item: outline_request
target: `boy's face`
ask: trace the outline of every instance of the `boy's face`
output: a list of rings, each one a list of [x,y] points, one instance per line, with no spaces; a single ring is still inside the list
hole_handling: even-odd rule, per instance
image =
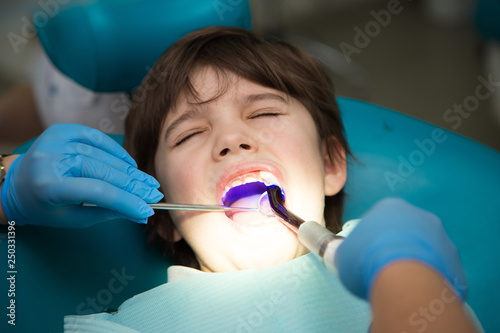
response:
[[[215,96],[227,82],[225,93],[211,102],[197,104],[193,97],[183,94],[164,122],[155,159],[155,168],[158,179],[164,189],[166,202],[222,205],[225,191],[242,183],[264,180],[273,183],[279,183],[285,193],[287,208],[304,219],[323,222],[324,196],[336,194],[345,184],[345,161],[332,165],[310,114],[301,103],[279,91],[259,85],[230,73],[221,81],[212,68],[201,68],[192,75],[192,82],[202,101],[208,100]],[[298,241],[297,236],[274,217],[266,216],[258,212],[238,212],[230,218],[223,212],[200,212],[172,211],[171,215],[176,226],[178,239],[184,238],[196,254],[202,270],[216,272],[255,268],[259,269],[281,264],[308,252]],[[256,207],[260,192],[234,202],[234,206]]]

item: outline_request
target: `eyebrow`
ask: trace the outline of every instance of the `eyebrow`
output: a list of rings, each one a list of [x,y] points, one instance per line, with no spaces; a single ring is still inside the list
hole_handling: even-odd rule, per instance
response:
[[[195,118],[204,112],[204,110],[200,108],[192,108],[194,109],[189,109],[186,111],[174,121],[170,125],[167,129],[165,135],[165,140],[167,140],[173,131],[183,123],[191,119]]]
[[[202,108],[191,108],[186,111],[175,120],[170,125],[167,129],[165,134],[164,139],[167,140],[173,131],[183,123],[190,120],[195,118],[206,111]],[[277,94],[271,93],[263,93],[261,94],[252,94],[244,96],[238,103],[242,105],[250,105],[254,103],[267,100],[271,100],[280,102],[289,105],[288,101],[283,97]]]
[[[257,102],[265,100],[273,100],[281,102],[285,104],[289,104],[287,100],[283,97],[277,94],[273,93],[263,93],[261,94],[252,94],[245,96],[242,100],[242,104],[244,105],[248,105]]]

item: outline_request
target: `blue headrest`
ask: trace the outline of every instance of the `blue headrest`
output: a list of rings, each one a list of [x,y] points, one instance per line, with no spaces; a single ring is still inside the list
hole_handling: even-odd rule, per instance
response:
[[[33,19],[37,28],[37,34],[48,56],[54,65],[67,76],[88,89],[99,92],[132,91],[138,87],[153,65],[169,46],[189,32],[208,26],[231,26],[251,29],[251,14],[248,0],[231,1],[197,0],[125,0],[80,0],[78,1],[65,1],[58,5],[56,14],[42,24],[37,25],[40,8],[33,8]],[[156,80],[155,73],[150,73],[152,82]]]
[[[388,196],[401,197],[440,216],[447,231],[457,247],[469,281],[469,303],[475,311],[487,332],[495,331],[500,325],[500,319],[496,313],[496,300],[500,299],[500,291],[494,287],[500,279],[500,251],[497,240],[500,230],[500,210],[496,207],[500,193],[500,154],[492,149],[451,132],[384,108],[352,99],[338,98],[346,133],[356,160],[349,163],[345,220],[359,217],[377,201]],[[117,307],[125,300],[166,281],[166,269],[169,264],[155,249],[147,250],[144,227],[122,219],[81,230],[23,226],[16,229],[16,327],[20,332],[35,331],[61,331],[62,317],[68,314],[82,314]],[[1,243],[2,253],[7,253],[7,234],[2,234]],[[10,288],[5,278],[0,286],[4,292]],[[5,316],[0,327],[8,326]],[[113,136],[119,143],[124,137]],[[26,150],[27,144],[19,149]]]

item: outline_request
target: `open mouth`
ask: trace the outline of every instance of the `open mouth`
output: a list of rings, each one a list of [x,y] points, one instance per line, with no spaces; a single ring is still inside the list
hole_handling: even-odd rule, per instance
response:
[[[270,206],[267,194],[267,185],[274,185],[281,186],[276,176],[267,171],[254,171],[237,177],[230,181],[226,187],[222,195],[222,204],[229,207],[240,207],[259,208],[261,211],[250,212],[227,211],[226,216],[237,223],[248,225],[255,225],[268,222],[270,216],[275,215]]]

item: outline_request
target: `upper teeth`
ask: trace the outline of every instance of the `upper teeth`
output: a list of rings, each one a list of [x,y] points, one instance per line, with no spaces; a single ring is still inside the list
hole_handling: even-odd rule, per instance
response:
[[[261,181],[267,186],[272,185],[276,185],[281,187],[281,186],[277,178],[271,173],[267,171],[261,171],[241,176],[234,179],[226,186],[222,194],[223,198],[229,190],[234,187],[249,183]]]
[[[261,171],[259,172],[260,176],[266,185],[266,186],[273,185],[277,185],[281,187],[279,182],[277,178],[271,173],[266,171]]]

